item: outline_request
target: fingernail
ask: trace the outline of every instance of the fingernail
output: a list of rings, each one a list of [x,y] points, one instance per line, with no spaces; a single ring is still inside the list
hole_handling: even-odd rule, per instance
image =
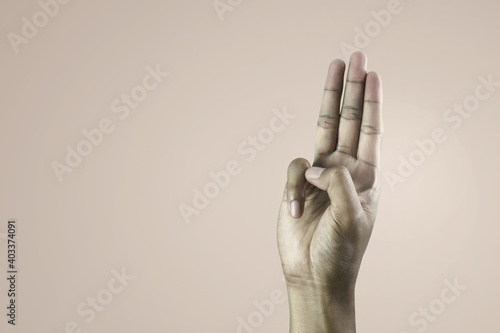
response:
[[[300,214],[300,204],[298,200],[292,200],[290,203],[290,213],[293,218],[299,218]]]
[[[319,178],[324,170],[325,170],[325,168],[315,167],[310,167],[310,168],[306,170],[306,175],[308,178],[315,179]]]

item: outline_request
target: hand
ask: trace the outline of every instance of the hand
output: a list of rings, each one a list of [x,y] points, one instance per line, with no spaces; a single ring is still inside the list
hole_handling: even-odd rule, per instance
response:
[[[363,53],[355,51],[350,60],[344,94],[341,107],[345,66],[342,60],[336,59],[330,63],[316,133],[315,158],[312,168],[306,159],[298,158],[291,162],[288,169],[288,178],[278,220],[278,246],[292,309],[293,299],[313,305],[315,296],[326,306],[336,304],[339,309],[338,313],[354,314],[354,288],[361,261],[371,234],[376,215],[380,190],[379,166],[380,160],[380,149],[383,129],[382,118],[382,88],[380,76],[374,72],[366,73],[367,59]],[[344,322],[344,332],[354,327],[352,322]]]

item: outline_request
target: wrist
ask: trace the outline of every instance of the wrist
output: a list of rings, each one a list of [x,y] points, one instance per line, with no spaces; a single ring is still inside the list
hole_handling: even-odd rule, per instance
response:
[[[346,288],[341,292],[332,290],[323,286],[303,285],[299,286],[287,284],[287,290],[289,299],[290,313],[290,333],[306,332],[315,333],[351,333],[355,332],[355,309],[354,305],[355,301],[354,288]]]

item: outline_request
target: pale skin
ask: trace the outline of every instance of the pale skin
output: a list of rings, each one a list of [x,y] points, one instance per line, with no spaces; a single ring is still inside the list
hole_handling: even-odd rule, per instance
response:
[[[279,252],[286,281],[290,308],[290,332],[314,333],[333,332],[356,332],[354,298],[355,285],[362,258],[368,243],[376,217],[381,185],[379,173],[381,143],[383,130],[382,113],[382,85],[380,76],[375,72],[367,72],[367,58],[364,53],[356,52],[351,56],[344,85],[346,65],[342,60],[334,59],[329,66],[316,130],[315,155],[312,167],[306,159],[298,158],[291,162],[288,168],[288,178],[278,218],[277,237]]]

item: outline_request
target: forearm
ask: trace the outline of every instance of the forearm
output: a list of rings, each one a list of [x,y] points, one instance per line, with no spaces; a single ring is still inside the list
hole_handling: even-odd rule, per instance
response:
[[[308,287],[293,287],[287,286],[290,310],[290,333],[352,333],[356,332],[355,325],[355,305],[354,290],[345,292],[341,295],[332,295],[328,291],[323,291],[318,288]]]

